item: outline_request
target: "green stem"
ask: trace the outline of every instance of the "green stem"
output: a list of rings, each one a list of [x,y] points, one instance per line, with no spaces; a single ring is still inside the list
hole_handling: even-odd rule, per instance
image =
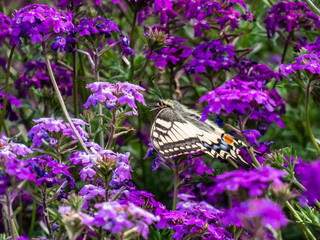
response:
[[[306,127],[307,133],[309,136],[311,140],[317,151],[318,155],[320,155],[320,148],[313,135],[311,128],[309,116],[309,99],[311,90],[310,89],[310,85],[311,81],[309,80],[308,80],[306,88],[305,105],[305,113]]]
[[[8,221],[8,225],[11,237],[15,240],[18,235],[16,230],[15,227],[14,219],[13,215],[13,211],[11,203],[9,194],[6,192],[5,198],[6,202],[6,210],[8,210],[4,212],[6,212],[6,217]]]
[[[79,117],[78,102],[78,86],[77,75],[77,71],[76,66],[77,68],[76,57],[76,52],[72,52],[73,62],[73,91],[74,109],[74,114],[77,119]]]
[[[46,63],[49,75],[50,78],[57,96],[63,112],[67,121],[71,127],[77,138],[80,144],[87,154],[89,154],[90,153],[86,146],[85,145],[79,133],[75,127],[69,115],[66,107],[55,79],[50,63],[48,56],[46,52],[45,46],[43,44],[43,50]]]
[[[99,58],[98,49],[95,49],[94,64],[94,72],[95,82],[99,82],[100,81],[99,72]],[[103,118],[99,118],[99,126],[101,130],[99,133],[99,143],[102,148],[104,148],[105,142],[104,136],[103,125]],[[100,103],[98,103],[98,114],[102,115],[103,113],[102,104]]]
[[[14,44],[11,49],[7,63],[6,75],[5,80],[5,93],[3,101],[3,105],[0,120],[0,132],[1,132],[3,125],[6,112],[7,102],[8,92],[9,84],[9,80],[11,64],[13,56],[13,55],[16,45]]]
[[[172,210],[176,211],[177,199],[178,192],[179,178],[179,166],[176,160],[174,170],[174,190],[173,203]]]
[[[112,109],[112,113],[111,111],[112,117],[112,121],[110,125],[111,131],[106,145],[106,149],[110,149],[111,146],[113,142],[115,132],[116,124],[116,110]]]
[[[50,237],[52,234],[50,223],[49,212],[47,210],[47,196],[46,191],[45,189],[42,193],[43,196],[42,200],[42,204],[43,212],[45,223],[47,227]]]
[[[130,48],[134,49],[134,32],[136,27],[137,15],[137,11],[134,11],[134,14],[132,24],[130,36]],[[132,82],[134,77],[134,58],[132,55],[130,58],[130,67],[129,82]]]
[[[289,43],[291,36],[292,38],[293,32],[292,30],[291,32],[289,32],[287,39],[285,43],[284,51],[283,52],[282,56],[281,63],[284,63],[285,58]]]
[[[315,12],[319,17],[320,15],[320,11],[314,4],[311,0],[306,0],[307,3],[312,11]]]
[[[297,220],[296,223],[301,227],[305,234],[313,240],[317,240],[316,239],[313,235],[312,233],[306,226],[303,222],[303,221],[299,215],[295,210],[291,204],[290,205],[289,201],[285,201],[287,202],[285,203],[288,208],[294,216],[296,219]]]
[[[149,54],[144,65],[141,73],[137,81],[135,82],[140,83],[141,80],[144,74],[149,61],[151,56],[153,52],[153,50],[150,50]]]
[[[34,197],[32,207],[32,215],[30,227],[29,234],[29,238],[32,238],[34,230],[35,223],[36,213],[36,201]],[[34,195],[35,196],[37,192],[37,188],[35,188]]]

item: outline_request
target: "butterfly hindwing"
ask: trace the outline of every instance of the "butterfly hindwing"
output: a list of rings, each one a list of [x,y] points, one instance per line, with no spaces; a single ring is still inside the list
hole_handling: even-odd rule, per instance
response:
[[[154,147],[160,154],[162,156],[167,158],[181,155],[186,154],[194,153],[206,150],[199,139],[196,134],[196,130],[194,126],[185,120],[171,108],[165,108],[160,110],[155,119],[151,131],[151,140]]]

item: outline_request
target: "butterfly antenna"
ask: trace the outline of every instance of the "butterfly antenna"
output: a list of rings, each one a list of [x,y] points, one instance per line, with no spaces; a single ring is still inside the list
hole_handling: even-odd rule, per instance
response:
[[[158,95],[155,91],[155,93],[158,97],[159,95],[159,98],[163,99],[163,97],[159,88],[156,84],[154,80],[154,79],[153,77],[152,82],[153,84],[158,91]]]

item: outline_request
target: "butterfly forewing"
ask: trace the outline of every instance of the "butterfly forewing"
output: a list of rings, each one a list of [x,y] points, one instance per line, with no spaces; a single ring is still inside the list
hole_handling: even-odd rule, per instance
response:
[[[155,117],[151,131],[150,136],[154,149],[158,152],[160,156],[167,158],[194,153],[204,152],[214,157],[218,157],[235,161],[240,164],[244,165],[248,165],[239,154],[239,150],[236,145],[242,145],[241,140],[235,140],[234,138],[227,134],[215,124],[210,122],[203,122],[199,121],[199,116],[195,111],[189,110],[183,105],[173,100],[164,100],[161,104],[162,108]]]
[[[195,127],[191,124],[186,121],[178,114],[171,108],[165,108],[160,110],[155,119],[151,131],[151,140],[154,147],[160,154],[162,156],[167,158],[181,155],[199,152],[206,150],[197,136]]]

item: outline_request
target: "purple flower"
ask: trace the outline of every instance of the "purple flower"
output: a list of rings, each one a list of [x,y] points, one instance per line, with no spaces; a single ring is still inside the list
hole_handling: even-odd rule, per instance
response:
[[[5,118],[9,118],[12,121],[14,121],[18,119],[19,118],[17,114],[13,109],[12,106],[18,107],[19,108],[23,106],[22,102],[15,97],[10,93],[8,93],[7,98],[7,102]],[[0,107],[2,110],[3,106],[3,102],[5,94],[5,90],[2,90],[0,94]]]
[[[73,26],[72,21],[72,16],[70,12],[68,15],[63,12],[59,12],[55,7],[50,7],[46,5],[38,4],[34,4],[26,7],[16,12],[12,20],[11,24],[12,30],[11,34],[13,38],[12,39],[11,44],[21,44],[20,37],[28,39],[30,38],[32,44],[39,43],[43,41],[43,36],[47,34],[52,31],[55,33],[65,33],[71,30]]]
[[[27,96],[29,88],[33,86],[36,89],[42,88],[46,87],[52,89],[52,85],[49,76],[47,72],[47,67],[45,63],[39,60],[35,61],[28,62],[24,64],[25,72],[16,80],[15,88],[19,91],[19,95],[24,98]],[[72,78],[72,73],[52,63],[51,62],[51,67],[55,76],[59,89],[62,95],[66,95],[68,96],[72,95],[72,85],[73,87],[71,76]]]
[[[154,11],[160,13],[160,24],[165,24],[168,22],[169,18],[172,19],[178,15],[177,12],[176,14],[172,8],[173,4],[173,1],[161,0],[155,0],[154,7]]]
[[[77,139],[69,124],[60,119],[48,118],[42,118],[38,119],[35,119],[34,122],[37,123],[28,133],[28,137],[32,139],[32,147],[41,147],[43,143],[42,141],[46,139],[51,139],[51,142],[53,137],[50,137],[50,134],[56,133],[60,133],[65,136],[71,137],[75,140]],[[73,122],[80,135],[84,141],[86,141],[88,136],[88,134],[80,127],[88,124],[81,120],[77,119],[72,119]]]
[[[212,40],[214,41],[201,43],[200,45],[196,46],[192,53],[193,58],[194,58],[186,68],[188,73],[200,73],[205,72],[207,67],[210,67],[217,71],[221,69],[229,70],[229,68],[235,64],[235,59],[234,61],[233,56],[235,56],[235,52],[233,51],[234,47],[229,45],[222,45],[221,40]]]
[[[302,183],[307,190],[304,194],[307,199],[310,203],[311,204],[315,204],[315,201],[320,201],[320,191],[318,183],[319,183],[320,177],[319,171],[320,169],[320,161],[318,158],[318,160],[311,162],[310,165],[302,169],[301,175]]]
[[[86,88],[90,88],[93,93],[89,97],[87,101],[84,105],[87,109],[91,103],[95,106],[99,102],[105,105],[109,110],[116,107],[118,102],[121,106],[126,104],[134,110],[134,115],[137,115],[136,111],[137,105],[136,107],[135,100],[145,105],[144,98],[142,94],[138,91],[144,91],[144,88],[127,82],[123,83],[119,82],[115,84],[107,82],[96,82],[89,84],[87,84]]]
[[[307,70],[313,74],[320,74],[320,58],[318,54],[316,53],[311,53],[309,54],[304,54],[299,56],[295,58],[295,62],[292,64],[290,64],[290,63],[284,66],[285,65],[281,64],[279,65],[280,69],[284,74],[288,74],[292,73],[296,74],[295,71],[300,70]]]
[[[257,138],[263,137],[262,136],[258,130],[253,129],[249,130],[249,129],[243,132],[251,147],[252,146],[255,144],[257,145],[259,144]]]
[[[8,38],[10,37],[10,29],[11,19],[7,16],[1,13],[0,14],[0,46],[2,46],[2,42],[3,42]]]
[[[262,119],[270,123],[276,121],[280,127],[284,127],[284,126],[279,115],[284,113],[285,104],[275,89],[270,91],[264,84],[263,82],[257,81],[244,81],[236,77],[233,79],[228,81],[223,85],[201,97],[199,102],[208,101],[209,104],[204,108],[201,120],[203,121],[207,119],[209,113],[213,113],[220,114],[224,113],[229,114],[235,110],[238,114],[244,115],[246,112],[251,111],[250,118],[255,120]]]
[[[95,204],[95,208],[99,208],[93,219],[92,217],[90,220],[85,222],[90,225],[102,226],[102,228],[112,233],[122,232],[130,228],[132,231],[139,233],[146,239],[149,231],[149,225],[158,220],[154,215],[139,207],[138,207],[131,203],[125,204],[115,201],[111,202],[106,202]]]
[[[282,207],[273,202],[269,199],[257,199],[250,199],[246,201],[241,203],[239,207],[236,207],[227,211],[226,216],[223,220],[223,225],[227,226],[231,224],[238,226],[245,226],[245,228],[249,230],[258,231],[259,227],[267,227],[268,225],[272,226],[275,230],[279,230],[281,226],[287,226],[287,221],[286,217],[282,211]],[[262,225],[256,225],[260,223]],[[264,234],[263,232],[259,234]]]
[[[85,18],[81,19],[80,18],[80,22],[78,26],[73,29],[77,32],[79,32],[79,36],[83,36],[88,35],[99,33],[98,29],[94,27],[94,25],[96,21],[89,18],[85,19]]]
[[[58,51],[62,52],[64,50],[66,43],[66,39],[60,36],[59,36],[55,38],[55,41],[53,45],[52,44],[52,49],[55,51],[57,51],[58,47],[59,48],[61,49]]]
[[[263,21],[266,25],[267,33],[269,38],[273,37],[278,29],[282,29],[287,32],[296,31],[302,28],[309,30],[313,28],[317,30],[320,23],[320,19],[317,15],[313,13],[305,3],[301,2],[297,2],[281,1],[273,6],[268,12],[268,17]]]
[[[266,167],[261,167],[250,171],[240,170],[230,172],[226,172],[220,175],[215,178],[216,182],[216,185],[211,194],[220,194],[226,191],[235,192],[241,189],[247,189],[249,197],[259,196],[263,195],[265,190],[268,189],[269,185],[273,185],[279,187],[283,185],[281,178],[282,176],[286,175],[286,172],[272,168],[269,166],[264,166]]]
[[[233,10],[233,8],[231,8],[227,11],[228,10],[220,10],[217,12],[226,16],[220,17],[222,18],[217,19],[217,23],[219,24],[221,28],[225,28],[223,27],[227,24],[227,21],[230,26],[231,31],[234,31],[235,28],[239,28],[238,21],[241,15],[242,14],[238,12]]]

